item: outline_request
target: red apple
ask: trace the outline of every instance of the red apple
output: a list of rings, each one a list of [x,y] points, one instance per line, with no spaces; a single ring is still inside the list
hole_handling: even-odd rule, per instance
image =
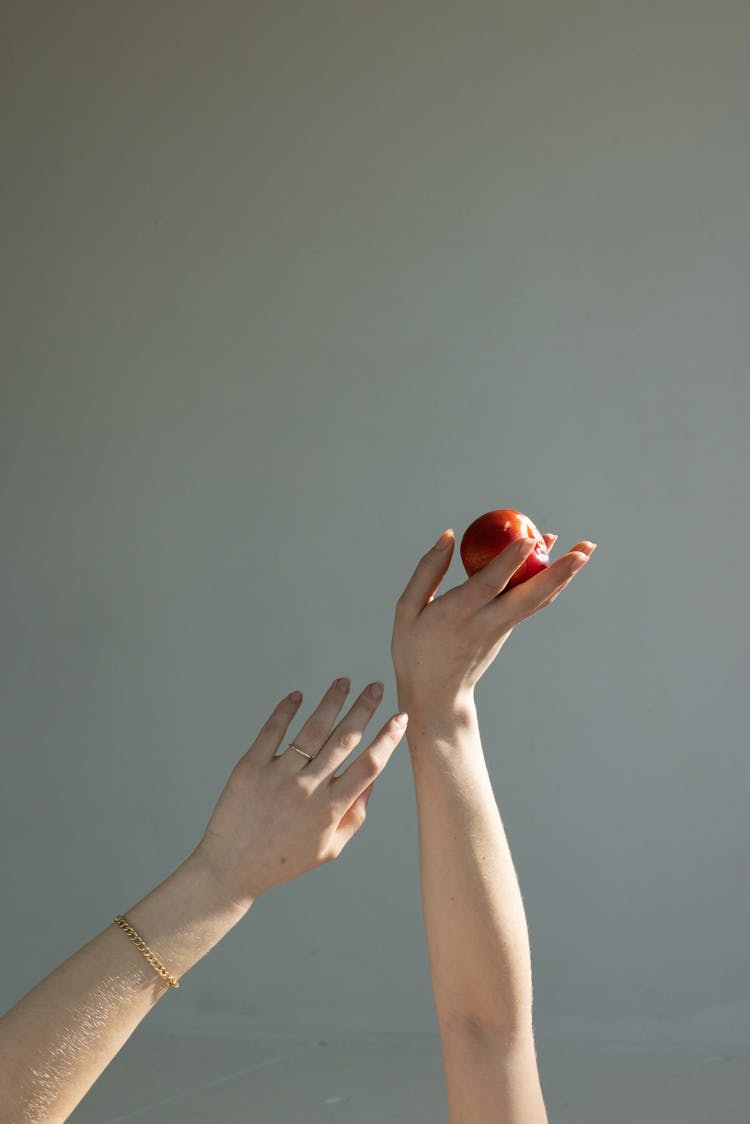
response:
[[[512,575],[505,588],[509,589],[525,581],[548,567],[550,559],[547,546],[542,536],[531,520],[520,512],[512,509],[501,509],[486,513],[475,520],[466,530],[461,540],[460,551],[462,561],[469,576],[480,570],[514,541],[524,538],[535,540],[535,546],[531,553]]]

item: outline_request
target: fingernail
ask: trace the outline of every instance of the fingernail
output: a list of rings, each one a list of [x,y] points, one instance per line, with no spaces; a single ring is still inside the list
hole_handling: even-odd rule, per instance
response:
[[[294,690],[288,697],[291,701],[295,703],[299,703],[302,699],[302,693],[298,690]]]
[[[383,684],[376,682],[370,685],[369,692],[371,697],[379,701],[383,696],[384,690]]]
[[[404,712],[400,713],[395,717],[394,722],[398,729],[403,729],[407,725],[408,719],[408,714]]]
[[[349,677],[343,677],[336,680],[336,685],[339,689],[348,691],[351,685]]]
[[[534,548],[537,542],[533,539],[527,538],[522,539],[518,540],[520,553],[524,553],[528,550],[530,550]]]
[[[451,529],[444,531],[435,544],[434,549],[441,551],[447,549],[450,543],[452,535],[451,534]]]

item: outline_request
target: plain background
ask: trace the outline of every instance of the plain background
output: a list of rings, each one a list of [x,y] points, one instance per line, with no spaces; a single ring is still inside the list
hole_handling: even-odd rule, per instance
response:
[[[553,606],[517,630],[478,690],[483,739],[528,909],[538,1034],[574,1042],[750,1045],[747,619],[750,224],[750,8],[740,0],[614,3],[166,2],[4,4],[2,12],[2,400],[1,423],[2,957],[0,998],[5,1008],[171,871],[196,844],[230,770],[281,695],[302,687],[306,714],[336,674],[387,682],[381,720],[397,708],[389,655],[393,605],[418,559],[447,525],[458,532],[492,507],[517,506],[568,547],[583,536],[601,544],[591,565]],[[149,1017],[150,1029],[422,1030],[434,1027],[419,897],[414,801],[405,746],[376,787],[366,826],[337,863],[269,894]],[[465,578],[456,559],[446,585]]]

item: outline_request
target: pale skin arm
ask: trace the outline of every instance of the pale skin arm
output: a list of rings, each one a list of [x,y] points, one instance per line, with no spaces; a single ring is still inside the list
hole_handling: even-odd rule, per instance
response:
[[[501,595],[506,583],[529,551],[516,543],[462,585],[438,597],[434,596],[449,565],[455,540],[449,531],[442,550],[435,547],[423,557],[397,605],[392,647],[400,704],[410,712],[408,740],[417,801],[422,897],[434,998],[443,1051],[451,1124],[547,1124],[537,1065],[532,1022],[532,973],[528,932],[519,884],[483,754],[474,695],[474,686],[492,663],[516,624],[553,601],[595,550],[593,543],[582,542],[542,573]],[[550,548],[557,536],[544,536]]]
[[[348,695],[348,681],[335,682],[293,741],[315,757],[312,762],[291,748],[276,754],[302,701],[287,697],[278,705],[245,755],[236,763],[196,850],[163,882],[127,912],[125,916],[172,976],[180,980],[248,911],[256,899],[273,886],[292,879],[337,856],[363,823],[372,787],[405,730],[394,715],[339,777],[333,776],[357,745],[382,696],[382,684],[370,684],[335,728],[333,724]],[[126,934],[113,923],[46,977],[0,1019],[0,1124],[61,1124],[69,1115],[168,987]]]

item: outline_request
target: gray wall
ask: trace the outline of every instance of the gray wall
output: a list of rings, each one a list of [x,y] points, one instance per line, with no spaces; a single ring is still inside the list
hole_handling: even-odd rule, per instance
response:
[[[601,543],[592,565],[553,607],[518,630],[478,692],[484,741],[528,906],[539,1037],[673,1044],[750,1044],[747,615],[748,362],[750,9],[743,3],[307,3],[6,3],[2,36],[3,189],[2,536],[2,1004],[7,1005],[168,873],[195,846],[228,773],[279,696],[299,685],[313,704],[336,674],[386,679],[385,713],[397,706],[388,652],[394,602],[419,556],[448,524],[458,532],[490,507],[518,506],[568,546],[582,536]],[[405,750],[378,783],[366,828],[337,863],[269,895],[148,1019],[148,1027],[423,1028],[434,1026],[420,912],[414,802]]]

